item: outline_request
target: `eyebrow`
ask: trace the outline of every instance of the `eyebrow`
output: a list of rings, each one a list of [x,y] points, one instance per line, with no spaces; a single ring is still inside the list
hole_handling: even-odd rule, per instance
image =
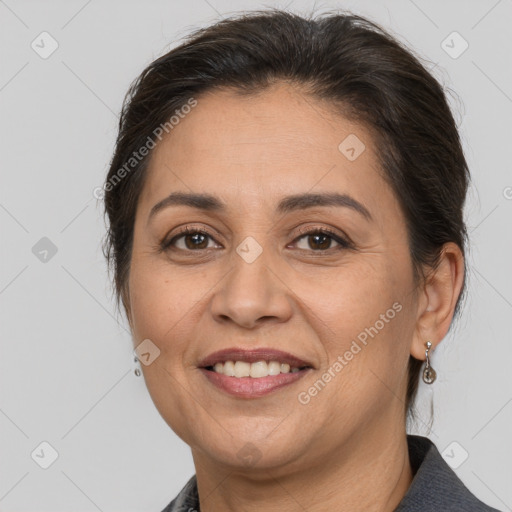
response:
[[[328,207],[332,206],[349,208],[357,212],[369,221],[374,221],[369,211],[365,206],[355,199],[347,194],[331,193],[305,193],[301,194],[291,195],[281,199],[277,206],[277,212],[282,214],[314,207]],[[218,212],[225,212],[228,206],[217,197],[210,194],[202,193],[192,193],[174,192],[153,206],[149,214],[148,221],[157,213],[166,208],[173,206],[187,206],[205,211]]]

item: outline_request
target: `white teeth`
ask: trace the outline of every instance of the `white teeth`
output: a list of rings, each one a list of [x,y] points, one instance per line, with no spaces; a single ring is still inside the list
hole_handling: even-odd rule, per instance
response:
[[[281,366],[279,362],[275,361],[270,361],[268,364],[268,375],[276,375],[280,374],[281,370]]]
[[[214,368],[216,372],[217,365],[219,365],[223,366],[223,373],[228,376],[234,377],[235,375],[234,365],[233,361],[228,361],[223,364],[221,363],[217,363]]]
[[[251,364],[247,362],[241,361],[236,361],[234,365],[234,371],[235,377],[249,377],[250,375]]]
[[[261,361],[253,363],[250,366],[250,376],[253,378],[263,377],[268,376],[268,366],[266,362],[264,361]]]
[[[300,371],[297,367],[291,368],[289,364],[276,361],[271,361],[267,362],[262,360],[252,363],[241,361],[233,361],[219,362],[214,365],[213,369],[216,373],[223,374],[227,376],[236,377],[240,378],[245,377],[257,378],[275,375],[279,375],[281,373],[296,373]]]

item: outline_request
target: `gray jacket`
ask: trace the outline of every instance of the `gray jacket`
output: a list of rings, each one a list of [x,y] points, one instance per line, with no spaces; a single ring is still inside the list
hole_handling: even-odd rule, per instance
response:
[[[434,444],[427,438],[419,436],[407,435],[410,461],[414,475],[413,481],[406,494],[394,512],[499,512],[478,500],[466,487],[444,460]],[[177,496],[162,512],[200,512],[196,478],[194,474]]]

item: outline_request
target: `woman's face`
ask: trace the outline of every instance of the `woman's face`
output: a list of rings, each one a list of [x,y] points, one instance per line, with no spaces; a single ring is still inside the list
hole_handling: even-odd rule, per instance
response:
[[[418,304],[404,218],[393,192],[380,175],[373,142],[365,129],[331,112],[326,105],[282,83],[258,95],[243,97],[221,90],[197,98],[198,104],[155,148],[137,210],[128,290],[129,312],[136,347],[145,340],[148,364],[142,366],[149,392],[162,417],[181,438],[191,446],[196,460],[232,468],[289,468],[325,463],[328,457],[338,458],[364,439],[368,449],[402,427],[408,361],[415,332]],[[209,196],[203,201],[185,201],[168,198],[177,193]],[[300,369],[287,374],[287,364]]]

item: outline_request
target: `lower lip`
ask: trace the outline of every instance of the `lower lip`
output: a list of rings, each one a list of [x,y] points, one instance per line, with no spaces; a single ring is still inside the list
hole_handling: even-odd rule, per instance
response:
[[[227,376],[204,368],[199,368],[210,382],[223,391],[231,395],[242,398],[255,398],[264,396],[292,384],[302,378],[311,369],[306,369],[293,373],[282,373],[278,375],[257,378],[245,377],[240,378]]]

